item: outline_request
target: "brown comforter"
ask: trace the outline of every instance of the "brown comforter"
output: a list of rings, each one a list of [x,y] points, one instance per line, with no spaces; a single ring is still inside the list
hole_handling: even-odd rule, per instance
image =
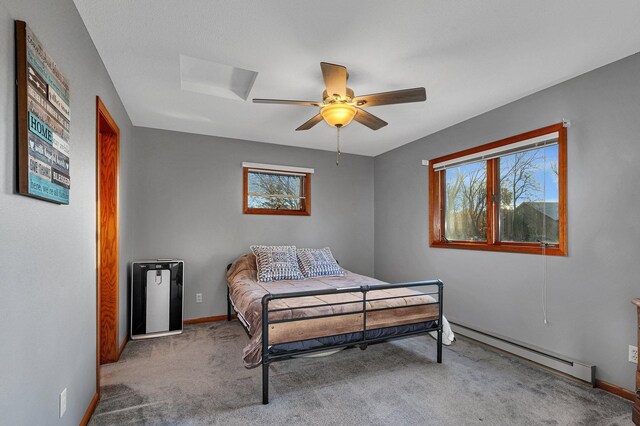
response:
[[[250,341],[244,350],[244,363],[247,368],[253,368],[261,364],[262,310],[262,297],[268,293],[281,293],[369,285],[384,284],[381,281],[347,271],[344,277],[320,277],[302,280],[287,280],[264,283],[257,281],[256,261],[254,254],[246,254],[237,259],[228,271],[227,276],[231,300],[241,319],[249,329]],[[301,318],[333,313],[353,312],[353,314],[283,323],[269,324],[269,345],[362,331],[363,314],[359,312],[362,308],[362,292],[335,294],[272,300],[269,305],[269,311],[280,309],[276,312],[270,312],[269,320]],[[434,320],[438,318],[438,305],[406,307],[408,305],[435,301],[432,297],[408,288],[369,291],[367,298],[367,310],[385,307],[397,307],[399,308],[371,312],[367,312],[367,329],[373,329]],[[311,308],[289,309],[308,305],[322,305]],[[395,299],[375,300],[393,295]],[[335,305],[336,302],[352,302],[350,303]]]

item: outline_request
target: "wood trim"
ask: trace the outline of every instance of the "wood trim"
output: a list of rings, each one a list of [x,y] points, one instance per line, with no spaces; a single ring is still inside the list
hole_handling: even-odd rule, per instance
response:
[[[557,125],[559,133],[558,150],[558,192],[559,190],[558,221],[559,243],[558,247],[560,254],[566,256],[568,253],[568,240],[567,205],[567,128],[561,123]]]
[[[603,390],[623,398],[630,401],[635,401],[635,397],[636,397],[635,393],[631,391],[621,387],[609,383],[601,380],[595,379],[595,387]]]
[[[305,197],[304,203],[305,207],[305,212],[307,216],[311,216],[311,173],[307,173],[305,179],[304,193]]]
[[[433,163],[429,161],[429,198],[430,202],[429,215],[429,222],[430,226],[429,231],[429,242],[430,246],[441,240],[441,236],[444,234],[441,226],[444,222],[444,217],[445,213],[443,200],[445,196],[445,188],[442,182],[442,175],[433,170]]]
[[[123,340],[123,341],[118,351],[117,360],[118,362],[127,344],[129,339],[128,334]]]
[[[635,379],[635,388],[636,392],[634,402],[632,413],[632,420],[636,425],[640,426],[640,363],[637,364]],[[637,314],[637,338],[638,344],[640,347],[640,298],[634,298],[631,303],[636,306]]]
[[[212,322],[222,321],[227,319],[227,315],[225,314],[226,315],[221,315],[206,317],[197,318],[189,319],[183,321],[183,324],[187,325],[203,323]],[[236,319],[237,315],[233,314],[235,315],[232,315],[232,319]]]
[[[435,235],[441,235],[440,227],[441,220],[437,220],[437,215],[441,206],[441,204],[435,194],[438,189],[442,187],[439,182],[440,180],[440,174],[433,171],[433,162],[428,162],[428,181],[429,185],[428,189],[429,195],[428,223],[429,227],[429,246],[432,246],[436,241]]]
[[[248,177],[249,167],[243,167],[243,213],[246,214],[281,215],[306,216],[311,216],[311,173],[306,173],[304,179],[304,187],[303,189],[305,197],[302,202],[303,206],[303,210],[284,210],[248,208]],[[258,169],[276,173],[278,173],[278,170]],[[250,168],[255,170],[257,168]]]
[[[100,306],[101,302],[100,293],[100,246],[100,219],[99,178],[98,174],[99,166],[99,158],[98,149],[100,137],[99,110],[99,106],[101,103],[97,98],[96,127],[96,157],[95,161],[96,181],[96,394],[100,396],[100,381],[101,377],[100,366],[100,349],[101,345],[100,338]]]
[[[492,245],[498,241],[498,225],[499,206],[494,201],[495,197],[494,196],[496,189],[499,191],[499,176],[497,176],[499,172],[497,165],[495,161],[488,161],[486,165],[487,192],[486,197],[486,216],[487,220],[486,239],[487,244]]]
[[[502,252],[511,252],[555,256],[568,256],[567,221],[567,130],[561,122],[556,124],[465,150],[433,159],[429,161],[429,246],[437,248],[462,249]],[[499,242],[499,206],[492,195],[499,193],[499,169],[497,165],[498,159],[487,160],[487,241],[478,242],[464,241],[445,241],[443,237],[444,218],[445,210],[444,201],[446,196],[443,178],[444,173],[435,171],[434,164],[483,151],[497,148],[547,134],[558,131],[558,196],[559,200],[558,213],[558,220],[559,244],[544,248],[536,243]]]
[[[119,235],[119,155],[120,135],[119,128],[100,98],[96,96],[96,227],[97,297],[96,301],[97,329],[97,390],[99,394],[100,376],[100,363],[116,362],[120,357],[119,333]],[[112,164],[106,166],[112,169],[106,169],[115,176],[110,188],[101,188],[101,177],[103,170],[103,159],[106,144],[110,150]],[[110,223],[103,223],[103,210],[107,208],[105,194],[111,194]],[[109,235],[105,235],[104,229],[109,229]]]
[[[109,126],[113,131],[115,133],[119,136],[120,132],[119,128],[117,124],[111,115],[99,96],[96,96],[97,109],[98,113],[102,115],[104,119],[108,122]]]
[[[94,412],[100,397],[99,393],[95,393],[92,398],[84,415],[80,422],[80,426],[87,426]]]
[[[510,244],[500,243],[490,244],[483,242],[463,242],[453,241],[448,243],[436,241],[429,246],[438,248],[459,249],[486,251],[515,253],[536,254],[540,255],[544,254],[548,256],[567,256],[558,247],[547,247],[545,251],[541,246],[512,243]]]
[[[248,191],[248,169],[247,167],[243,167],[243,197],[242,195],[243,201],[243,213],[246,214],[249,209],[248,206],[248,195],[247,197]]]

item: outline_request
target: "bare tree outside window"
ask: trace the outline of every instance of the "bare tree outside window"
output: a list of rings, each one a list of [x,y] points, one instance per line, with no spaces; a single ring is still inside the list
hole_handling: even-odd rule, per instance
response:
[[[450,240],[485,241],[487,236],[486,204],[487,200],[486,175],[486,162],[479,162],[446,169],[445,231],[445,237]]]
[[[557,195],[558,191],[557,176],[557,146],[549,146],[499,157],[500,177],[500,240],[512,242],[558,242],[558,204]]]
[[[500,240],[510,242],[555,242],[558,238],[558,211],[557,146],[549,146],[502,156],[499,160],[499,196],[500,219],[499,224]],[[445,173],[445,239],[455,241],[487,241],[487,192],[486,161],[448,168]]]
[[[288,174],[282,174],[258,172],[250,171],[248,175],[248,204],[250,208],[285,210],[301,210],[304,184],[303,182],[304,176]]]

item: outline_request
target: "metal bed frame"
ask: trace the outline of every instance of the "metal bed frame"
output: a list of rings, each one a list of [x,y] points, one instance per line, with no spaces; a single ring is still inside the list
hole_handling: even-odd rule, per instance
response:
[[[437,363],[442,363],[442,348],[443,282],[439,280],[426,281],[391,284],[368,285],[338,288],[284,293],[266,293],[262,299],[262,404],[269,404],[269,365],[273,362],[290,359],[296,356],[333,349],[359,346],[362,351],[370,345],[437,331]],[[273,324],[292,322],[354,314],[362,314],[362,328],[356,332],[362,334],[362,338],[358,340],[340,344],[327,344],[317,348],[287,351],[286,353],[272,353],[269,344],[269,326]],[[362,292],[362,309],[345,312],[269,321],[269,313],[278,311],[282,309],[269,310],[269,302],[275,300],[311,296],[347,293]],[[438,314],[437,323],[431,327],[416,331],[401,332],[390,336],[367,338],[367,313],[379,311],[429,305],[438,305]],[[367,293],[371,291],[389,289],[408,288],[412,287],[437,287],[437,291],[427,292],[420,295],[438,295],[437,300],[433,302],[378,308],[367,308]],[[237,312],[231,300],[229,292],[229,288],[227,284],[227,321],[232,321],[232,311]],[[368,301],[388,300],[408,296],[404,296],[377,297]],[[286,310],[325,306],[326,305],[311,305],[291,308],[287,306]],[[332,305],[349,304],[355,304],[360,302],[349,301],[330,304]],[[248,335],[249,331],[244,322],[239,320]],[[418,323],[435,321],[419,321]],[[232,266],[228,264],[227,270]]]

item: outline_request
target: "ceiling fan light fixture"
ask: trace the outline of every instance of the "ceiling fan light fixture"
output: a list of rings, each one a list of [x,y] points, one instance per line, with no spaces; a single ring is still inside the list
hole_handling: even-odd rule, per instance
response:
[[[338,129],[347,125],[354,120],[372,130],[378,130],[389,124],[361,107],[367,107],[417,102],[422,102],[426,100],[426,92],[424,87],[420,87],[377,93],[355,97],[353,90],[346,86],[348,77],[348,73],[345,66],[324,62],[320,63],[326,89],[323,92],[323,102],[276,99],[253,99],[254,103],[284,104],[320,107],[319,112],[296,129],[296,131],[309,130],[321,121],[325,121],[329,125]]]
[[[321,109],[320,114],[327,124],[334,127],[344,127],[350,123],[356,115],[357,109],[352,105],[344,103],[334,103],[325,106]]]

